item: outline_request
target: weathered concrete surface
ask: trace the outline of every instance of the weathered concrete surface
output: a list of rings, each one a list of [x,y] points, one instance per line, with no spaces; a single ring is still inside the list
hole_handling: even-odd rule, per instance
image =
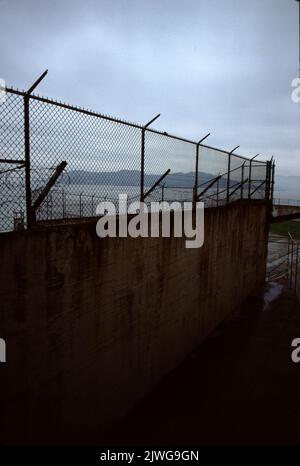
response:
[[[181,362],[185,356],[235,308],[264,281],[267,244],[266,209],[265,204],[241,202],[217,209],[207,209],[205,215],[205,244],[201,249],[185,250],[183,238],[125,239],[100,239],[96,236],[94,223],[46,228],[31,232],[19,232],[0,235],[1,270],[1,294],[0,337],[5,339],[7,344],[7,363],[0,365],[1,376],[2,424],[1,438],[3,443],[30,442],[99,442],[101,432],[122,416],[167,373]]]
[[[300,217],[300,206],[284,205],[273,205],[273,217],[290,216],[290,215],[299,214]]]
[[[300,379],[300,363],[296,364],[292,361],[292,341],[300,336],[300,301],[291,293],[286,291],[266,306],[266,297],[264,293],[251,296],[204,342],[186,358],[184,362],[162,381],[151,394],[142,401],[106,438],[106,443],[116,445],[131,444],[168,446],[186,445],[300,445],[300,406],[299,401]]]

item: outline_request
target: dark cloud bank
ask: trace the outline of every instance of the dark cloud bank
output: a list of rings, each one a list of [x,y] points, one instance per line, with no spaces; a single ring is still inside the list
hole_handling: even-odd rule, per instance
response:
[[[38,90],[42,94],[139,122],[145,122],[160,111],[162,116],[156,127],[198,140],[206,132],[211,131],[210,143],[229,150],[239,143],[243,154],[250,155],[260,152],[267,158],[275,155],[278,173],[300,175],[300,106],[291,101],[291,83],[298,73],[298,11],[296,2],[292,0],[158,0],[133,0],[37,1],[0,0],[1,77],[10,85],[27,88],[44,69],[49,68],[49,74]]]

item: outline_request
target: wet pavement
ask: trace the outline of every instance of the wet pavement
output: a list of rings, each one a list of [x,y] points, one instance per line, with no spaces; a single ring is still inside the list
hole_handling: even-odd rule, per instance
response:
[[[268,250],[267,267],[267,277],[270,277],[272,281],[272,279],[276,279],[277,277],[281,277],[288,273],[289,269],[289,261],[288,254],[289,250],[287,238],[279,235],[273,234],[269,236]]]
[[[300,305],[293,293],[284,290],[281,285],[270,283],[256,296],[249,297],[243,305],[191,354],[185,360],[180,366],[166,377],[110,434],[106,441],[116,445],[183,445],[248,444],[300,444],[300,364],[293,363],[291,359],[291,343],[294,338],[300,338]]]
[[[300,261],[299,250],[297,254],[298,245],[300,244],[300,239],[295,236],[293,244],[289,242],[287,237],[274,234],[270,234],[269,236],[266,278],[268,282],[275,282],[280,283],[285,287],[295,290],[300,298]]]

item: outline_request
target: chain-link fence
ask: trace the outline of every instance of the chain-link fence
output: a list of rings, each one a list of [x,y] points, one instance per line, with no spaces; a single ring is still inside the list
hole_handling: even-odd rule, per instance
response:
[[[209,206],[223,205],[237,199],[271,199],[275,165],[271,162],[261,162],[245,158],[198,143],[157,131],[150,127],[128,122],[58,102],[14,89],[7,89],[6,100],[0,106],[0,232],[33,226],[37,222],[76,220],[96,215],[96,207],[99,202],[105,200],[117,201],[119,194],[128,194],[128,200],[159,201],[203,201]]]

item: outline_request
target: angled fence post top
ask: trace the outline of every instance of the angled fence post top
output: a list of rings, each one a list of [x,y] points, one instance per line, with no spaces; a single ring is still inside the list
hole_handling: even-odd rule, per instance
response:
[[[160,117],[160,114],[157,114],[157,115],[145,124],[142,128],[141,149],[141,167],[140,188],[140,201],[143,202],[145,197],[144,188],[144,182],[145,162],[145,132],[150,125]],[[146,194],[149,195],[149,192]],[[153,190],[149,191],[152,192]]]
[[[48,73],[48,70],[45,70],[40,76],[27,91],[26,94],[30,96],[35,89],[45,77]]]
[[[157,114],[155,117],[150,120],[147,124],[143,126],[144,131],[145,130],[155,121],[161,116],[161,114]]]
[[[198,146],[206,140],[211,134],[212,133],[209,133],[205,135],[197,144]]]
[[[237,146],[231,150],[228,154],[231,155],[239,148],[240,148],[240,145]]]

